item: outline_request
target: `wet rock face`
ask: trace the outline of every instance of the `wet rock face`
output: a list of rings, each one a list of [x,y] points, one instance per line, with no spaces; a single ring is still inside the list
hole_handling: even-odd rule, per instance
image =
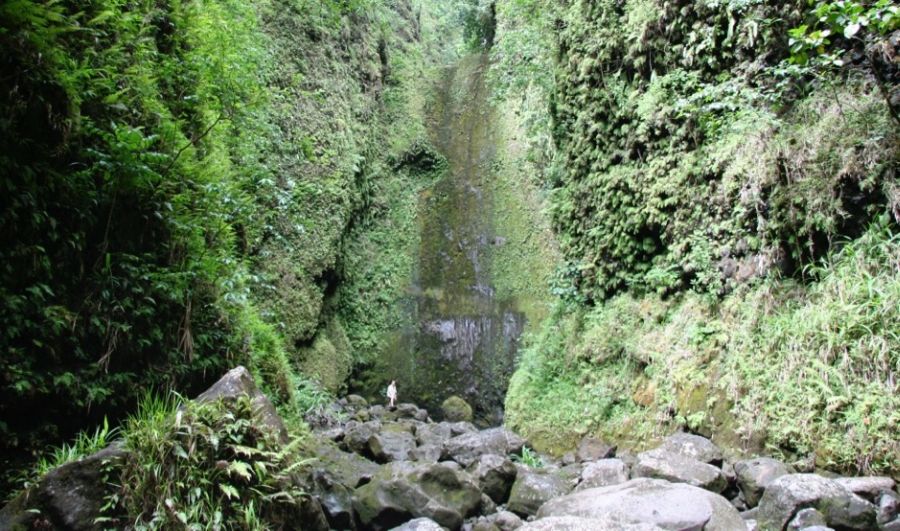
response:
[[[519,340],[525,325],[525,317],[516,300],[498,297],[492,264],[495,248],[502,244],[504,235],[496,233],[492,168],[498,143],[485,78],[490,58],[485,54],[465,57],[458,66],[448,69],[438,91],[430,122],[430,139],[448,162],[447,170],[437,183],[421,194],[419,203],[421,238],[418,261],[414,271],[408,315],[410,324],[400,333],[395,346],[385,353],[392,378],[396,378],[400,394],[438,414],[443,400],[451,396],[459,397],[471,405],[478,425],[499,425],[502,421],[502,410],[507,384],[512,374]]]

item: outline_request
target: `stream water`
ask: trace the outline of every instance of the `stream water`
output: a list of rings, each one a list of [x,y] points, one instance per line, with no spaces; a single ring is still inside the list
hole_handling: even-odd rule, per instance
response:
[[[513,300],[498,300],[492,281],[492,251],[505,241],[495,233],[491,176],[497,145],[485,77],[488,66],[487,55],[474,55],[462,59],[456,67],[448,69],[431,114],[431,140],[450,162],[446,175],[420,196],[421,248],[412,288],[412,326],[402,332],[392,366],[405,400],[410,400],[436,412],[443,400],[452,395],[460,396],[473,406],[477,422],[484,424],[498,424],[502,421],[503,401],[514,365],[519,338],[526,320]]]

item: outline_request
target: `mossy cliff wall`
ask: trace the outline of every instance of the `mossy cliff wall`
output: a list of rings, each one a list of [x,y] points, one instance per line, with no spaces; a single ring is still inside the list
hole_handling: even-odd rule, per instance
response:
[[[433,38],[422,37],[422,8],[410,2],[343,2],[295,0],[254,2],[33,2],[25,0],[0,6],[2,61],[0,140],[2,237],[0,380],[0,446],[3,462],[27,463],[47,442],[59,442],[77,430],[126,413],[142,393],[172,388],[190,396],[235,364],[247,364],[286,413],[303,411],[308,379],[318,380],[332,391],[342,388],[354,362],[367,355],[368,338],[353,321],[359,312],[374,316],[376,329],[389,323],[380,312],[385,289],[341,289],[341,285],[360,287],[359,246],[378,246],[378,230],[391,221],[408,223],[391,199],[430,163],[418,85],[428,56],[446,52]],[[398,262],[381,280],[406,267],[399,257]]]
[[[514,366],[520,338],[529,323],[539,323],[547,314],[548,285],[555,254],[552,238],[536,207],[540,201],[521,173],[527,170],[522,150],[517,144],[515,115],[506,107],[492,104],[488,73],[492,65],[486,53],[473,53],[444,68],[443,78],[436,82],[428,113],[430,140],[444,159],[443,171],[432,185],[420,190],[417,205],[418,233],[415,248],[418,258],[407,287],[407,297],[399,303],[405,312],[405,325],[398,329],[368,374],[368,392],[375,395],[388,381],[396,378],[402,397],[437,411],[441,402],[452,395],[462,396],[474,406],[477,419],[489,425],[500,422],[506,386]]]
[[[673,429],[684,428],[711,435],[737,451],[764,446],[813,466],[896,471],[900,465],[896,434],[898,403],[898,256],[897,132],[878,86],[864,64],[825,73],[789,63],[788,29],[807,20],[807,2],[603,0],[564,2],[499,2],[498,14],[512,20],[515,31],[498,33],[498,49],[527,55],[555,75],[543,86],[551,110],[554,163],[546,174],[554,226],[565,260],[559,292],[564,296],[557,313],[525,350],[507,398],[508,423],[544,448],[563,451],[587,433],[641,446]],[[522,34],[543,35],[556,31],[555,56],[523,45]],[[507,61],[509,77],[541,80],[540,68],[522,69]]]

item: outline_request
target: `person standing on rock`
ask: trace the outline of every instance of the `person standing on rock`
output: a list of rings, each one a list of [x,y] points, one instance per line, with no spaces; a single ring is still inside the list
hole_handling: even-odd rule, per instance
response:
[[[390,401],[390,407],[394,407],[397,396],[397,389],[395,380],[392,380],[387,389],[387,396]]]

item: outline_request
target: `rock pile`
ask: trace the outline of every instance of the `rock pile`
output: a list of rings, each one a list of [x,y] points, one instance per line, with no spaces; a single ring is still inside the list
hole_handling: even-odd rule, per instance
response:
[[[468,421],[433,422],[427,412],[410,403],[391,408],[368,404],[359,396],[347,396],[311,421],[314,462],[299,480],[310,495],[304,500],[302,529],[306,530],[507,531],[515,530],[626,531],[693,530],[719,531],[870,530],[900,531],[900,496],[891,477],[835,478],[795,472],[778,460],[761,458],[730,462],[710,440],[682,432],[668,437],[656,448],[633,456],[595,439],[586,438],[576,451],[557,460],[542,456],[540,464],[521,456],[526,440],[501,427],[479,430]],[[113,448],[51,472],[29,496],[41,501],[44,514],[70,515],[58,523],[66,529],[93,529],[93,517],[101,501],[91,499],[94,469],[117,457],[120,450]],[[269,425],[280,436],[286,436],[280,418],[243,369],[235,369],[201,397],[208,400],[243,392],[255,399],[259,422]],[[28,522],[27,506],[20,497],[0,512],[0,531]]]

